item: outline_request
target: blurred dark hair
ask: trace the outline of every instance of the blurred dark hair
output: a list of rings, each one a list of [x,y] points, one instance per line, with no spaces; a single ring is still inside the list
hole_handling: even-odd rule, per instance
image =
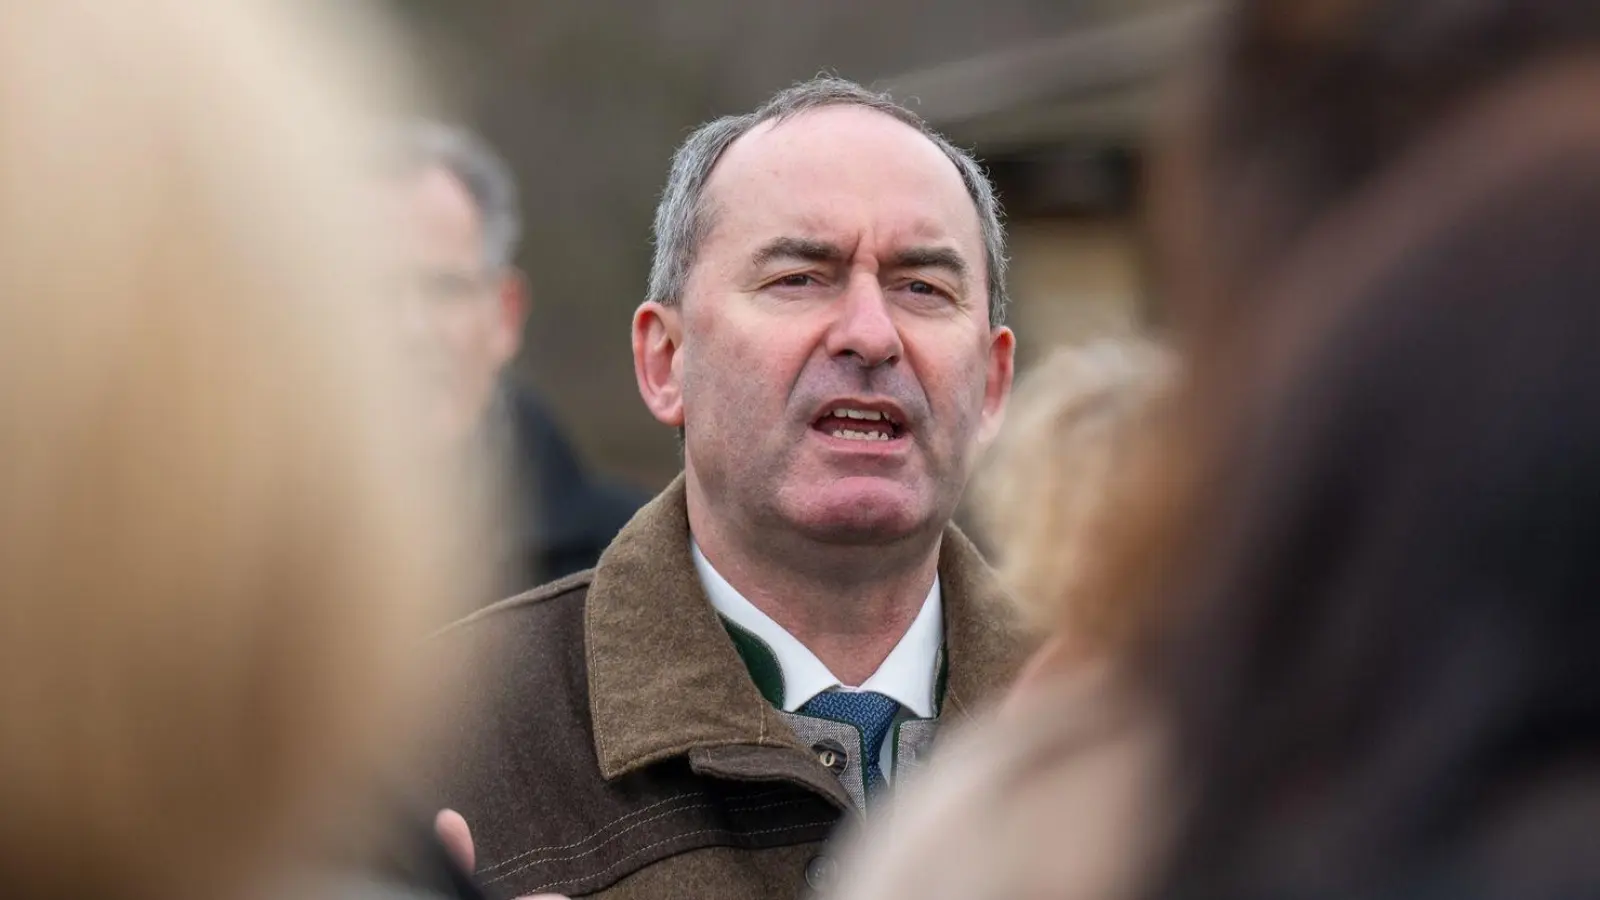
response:
[[[1600,2],[1572,0],[1239,0],[1222,21],[1204,77],[1192,79],[1195,91],[1157,169],[1166,276],[1174,321],[1211,333],[1247,330],[1254,310],[1243,303],[1254,283],[1326,212],[1373,179],[1485,89],[1523,69],[1560,56],[1592,52],[1600,42]]]
[[[1152,893],[1159,897],[1553,896],[1600,890],[1600,504],[1600,112],[1600,63],[1560,63],[1480,94],[1472,111],[1443,126],[1434,85],[1399,83],[1393,90],[1427,98],[1418,116],[1436,125],[1403,163],[1376,170],[1404,125],[1386,120],[1389,98],[1308,112],[1290,134],[1260,136],[1260,158],[1322,156],[1316,187],[1291,203],[1329,191],[1274,275],[1240,298],[1261,317],[1252,338],[1262,350],[1248,382],[1196,381],[1168,462],[1187,464],[1177,496],[1162,499],[1164,536],[1141,545],[1139,591],[1154,591],[1169,618],[1138,658],[1173,726],[1174,843]],[[1493,3],[1360,4],[1361,21],[1426,22],[1423,8],[1478,11]],[[1343,72],[1339,60],[1387,57],[1392,37],[1334,42],[1329,61],[1304,63],[1305,72]],[[1244,82],[1266,97],[1321,97],[1310,85],[1270,85],[1272,58],[1241,58]],[[1240,38],[1241,46],[1287,47],[1259,20]],[[1554,4],[1518,1],[1546,26],[1562,19]],[[1462,73],[1477,68],[1440,51]],[[1317,134],[1339,145],[1312,151]],[[1500,22],[1527,21],[1506,8]],[[1568,16],[1575,30],[1595,17]]]

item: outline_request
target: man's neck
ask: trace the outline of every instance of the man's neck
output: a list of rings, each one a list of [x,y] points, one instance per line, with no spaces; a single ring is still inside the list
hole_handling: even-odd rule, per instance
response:
[[[689,508],[690,527],[699,548],[719,574],[745,598],[801,642],[846,685],[860,685],[874,673],[906,633],[928,597],[936,577],[940,540],[938,534],[914,547],[812,547],[805,553],[774,552],[780,542],[767,542],[754,535],[735,535],[690,501]]]

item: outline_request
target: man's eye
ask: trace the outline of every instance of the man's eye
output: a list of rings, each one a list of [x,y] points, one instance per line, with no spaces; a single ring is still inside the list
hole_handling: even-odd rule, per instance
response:
[[[809,286],[815,283],[815,279],[811,276],[807,274],[793,274],[784,276],[773,283],[778,286],[794,288],[805,287]]]
[[[940,296],[943,292],[933,285],[925,281],[917,280],[908,283],[907,288],[911,293],[922,295],[935,296]]]

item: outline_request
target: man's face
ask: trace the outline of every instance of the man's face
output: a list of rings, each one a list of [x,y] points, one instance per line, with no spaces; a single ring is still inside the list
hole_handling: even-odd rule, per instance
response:
[[[455,444],[472,433],[488,408],[500,371],[517,352],[525,309],[520,280],[514,270],[487,265],[481,215],[465,185],[444,167],[433,167],[406,176],[394,183],[405,263],[395,299],[408,348],[423,374],[428,391],[429,418],[442,442]]]
[[[1012,378],[1013,336],[988,322],[986,265],[977,212],[953,164],[917,131],[882,114],[855,107],[830,107],[757,128],[728,148],[710,179],[707,198],[712,220],[678,308],[658,309],[661,334],[678,333],[670,369],[681,403],[651,406],[670,425],[682,420],[691,486],[710,510],[739,525],[777,522],[828,543],[876,544],[943,528],[959,499],[980,444],[997,428]]]

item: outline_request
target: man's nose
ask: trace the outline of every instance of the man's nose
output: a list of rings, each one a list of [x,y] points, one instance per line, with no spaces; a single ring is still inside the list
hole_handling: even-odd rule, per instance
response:
[[[875,278],[868,276],[855,277],[840,298],[838,316],[828,334],[827,349],[831,356],[855,356],[868,369],[897,362],[903,356],[904,348],[886,296]]]

